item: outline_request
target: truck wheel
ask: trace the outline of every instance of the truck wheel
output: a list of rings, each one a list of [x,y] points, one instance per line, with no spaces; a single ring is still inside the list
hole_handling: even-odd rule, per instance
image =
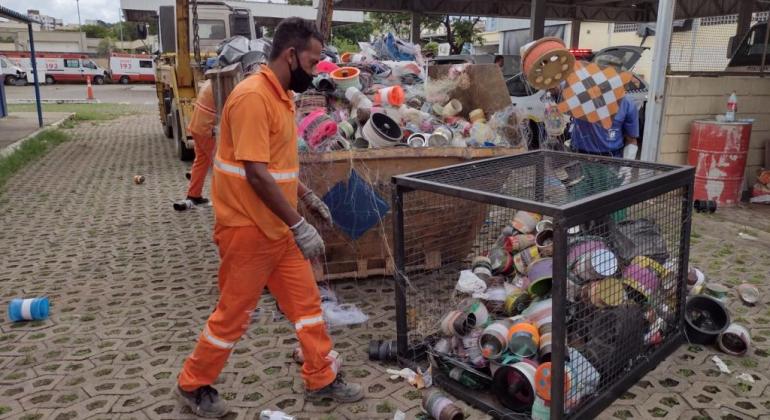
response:
[[[127,85],[128,83],[129,85],[129,78],[126,76],[122,76],[119,80],[121,84]]]
[[[195,155],[194,150],[188,149],[182,137],[182,132],[179,114],[175,105],[172,105],[172,113],[173,135],[178,158],[182,161],[188,161],[193,160]]]
[[[170,139],[174,138],[174,135],[172,121],[172,113],[171,115],[170,113],[166,115],[166,118],[163,125],[163,131],[165,136]]]
[[[48,75],[46,75],[45,79],[45,83],[50,85],[55,84],[55,80],[52,76]]]
[[[6,85],[15,85],[18,79],[15,75],[7,75],[4,80]]]
[[[104,77],[102,76],[95,76],[93,80],[95,85],[103,85],[105,82]]]

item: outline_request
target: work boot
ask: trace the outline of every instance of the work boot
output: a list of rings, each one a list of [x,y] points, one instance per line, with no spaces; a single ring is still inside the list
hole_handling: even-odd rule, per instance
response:
[[[188,196],[187,199],[193,202],[193,204],[197,206],[210,204],[209,203],[209,199],[201,197],[194,197]]]
[[[191,173],[192,172],[188,171],[185,173],[185,177],[187,180],[191,180]]]
[[[189,392],[185,391],[178,386],[176,392],[184,404],[188,406],[195,415],[208,418],[217,418],[225,416],[229,411],[229,409],[223,400],[219,396],[217,390],[211,386],[206,385]]]
[[[314,391],[306,390],[305,395],[305,399],[309,401],[320,401],[326,399],[331,399],[339,403],[350,403],[360,401],[364,396],[362,385],[351,383],[346,383],[340,374],[338,374],[334,381],[325,387]]]

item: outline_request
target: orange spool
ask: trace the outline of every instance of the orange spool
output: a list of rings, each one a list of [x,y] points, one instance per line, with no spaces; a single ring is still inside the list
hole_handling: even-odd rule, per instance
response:
[[[341,90],[345,90],[350,87],[359,87],[359,81],[360,69],[353,67],[341,67],[331,73],[331,77],[334,81],[336,86]]]
[[[545,362],[538,366],[535,375],[535,390],[537,395],[542,399],[546,401],[551,401],[552,371],[552,366],[551,362]],[[565,397],[569,393],[571,385],[571,380],[568,369],[564,375],[564,391]]]
[[[557,86],[572,70],[575,59],[566,48],[562,40],[554,37],[546,37],[534,42],[524,53],[523,66],[524,72],[530,85],[538,89],[548,89]]]
[[[528,322],[520,322],[513,325],[508,331],[508,336],[509,340],[515,333],[524,332],[528,333],[532,336],[535,343],[539,343],[539,337],[540,337],[538,329],[536,326]]]
[[[346,52],[342,54],[340,58],[342,63],[349,63],[351,62],[353,53],[349,52]]]

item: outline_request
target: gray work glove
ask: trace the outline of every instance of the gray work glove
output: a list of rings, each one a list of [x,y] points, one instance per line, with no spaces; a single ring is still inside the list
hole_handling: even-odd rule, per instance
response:
[[[301,197],[301,202],[309,209],[314,212],[319,216],[325,221],[330,224],[332,224],[332,218],[330,210],[326,204],[313,192],[309,190],[305,195]]]
[[[310,259],[317,257],[324,253],[325,249],[323,240],[316,229],[303,218],[302,218],[300,222],[290,228],[294,235],[295,242],[305,258]]]

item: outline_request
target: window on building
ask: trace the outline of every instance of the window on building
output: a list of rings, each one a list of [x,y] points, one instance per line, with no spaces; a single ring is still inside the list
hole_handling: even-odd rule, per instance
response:
[[[152,61],[148,60],[140,60],[139,62],[140,68],[152,68]]]
[[[199,20],[199,36],[201,39],[212,40],[221,40],[227,38],[225,22],[224,20]]]
[[[66,68],[78,68],[80,67],[80,63],[79,59],[64,59],[64,64]]]
[[[620,24],[615,24],[613,28],[613,32],[617,33],[628,32],[634,32],[638,30],[639,26],[639,24],[635,23],[622,23]]]

